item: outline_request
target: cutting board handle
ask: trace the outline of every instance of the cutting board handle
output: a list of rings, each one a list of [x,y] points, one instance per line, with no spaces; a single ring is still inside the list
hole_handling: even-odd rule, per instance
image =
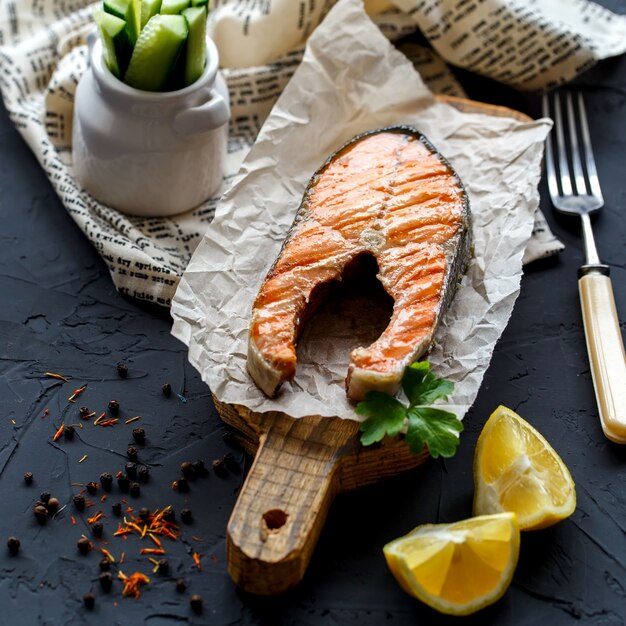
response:
[[[229,573],[237,585],[245,591],[261,595],[272,595],[286,591],[302,579],[333,499],[339,489],[340,474],[338,470],[342,459],[355,452],[358,446],[358,423],[351,420],[331,420],[316,415],[295,420],[279,413],[267,413],[262,415],[258,451],[228,523],[227,536],[227,557]]]

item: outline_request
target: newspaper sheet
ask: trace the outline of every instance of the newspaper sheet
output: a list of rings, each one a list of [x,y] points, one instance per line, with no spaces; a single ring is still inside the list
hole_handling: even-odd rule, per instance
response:
[[[83,0],[0,0],[0,87],[8,113],[34,153],[69,213],[105,260],[117,289],[130,296],[169,306],[181,276],[212,218],[222,193],[228,189],[267,116],[300,63],[307,39],[334,4],[334,0],[218,0],[210,16],[210,31],[218,44],[232,103],[228,157],[221,189],[198,208],[173,218],[151,219],[126,216],[95,201],[79,187],[73,175],[71,145],[73,98],[76,86],[87,67],[85,36],[93,28],[92,9],[98,4]],[[366,8],[382,32],[405,52],[429,87],[436,93],[464,95],[445,60],[522,88],[550,86],[570,79],[599,59],[624,51],[626,19],[585,0],[518,1],[510,0],[405,0],[368,0]],[[563,247],[551,234],[543,216],[537,212],[534,232],[525,253],[526,262],[552,254]]]

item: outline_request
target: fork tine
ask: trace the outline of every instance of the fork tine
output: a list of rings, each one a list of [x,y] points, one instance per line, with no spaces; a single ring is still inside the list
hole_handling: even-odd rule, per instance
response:
[[[551,198],[557,198],[559,195],[559,190],[556,175],[552,142],[552,133],[550,133],[545,143],[545,162],[548,188]],[[551,117],[548,94],[544,94],[542,101],[543,117]]]
[[[572,195],[572,188],[566,149],[563,131],[563,123],[559,93],[557,92],[554,96],[555,118],[555,126],[557,142],[559,169],[561,184],[563,195]]]
[[[566,93],[566,105],[571,148],[572,167],[574,176],[574,185],[577,194],[582,195],[587,194],[587,192],[578,143],[576,123],[572,101],[571,91]]]
[[[603,203],[603,199],[596,168],[595,163],[587,120],[586,112],[582,93],[578,92],[578,106],[580,118],[581,134],[584,147],[587,173],[590,187],[592,195]]]

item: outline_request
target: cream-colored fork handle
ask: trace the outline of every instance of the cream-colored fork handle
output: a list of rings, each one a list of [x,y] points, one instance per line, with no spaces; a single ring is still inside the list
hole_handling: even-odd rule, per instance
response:
[[[626,444],[626,358],[610,277],[601,273],[591,272],[579,278],[579,289],[587,347],[602,428],[607,438],[617,443]]]

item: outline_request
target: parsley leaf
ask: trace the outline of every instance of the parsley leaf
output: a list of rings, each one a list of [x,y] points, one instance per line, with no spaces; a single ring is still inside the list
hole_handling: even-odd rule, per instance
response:
[[[440,399],[446,400],[452,392],[454,388],[454,383],[440,378],[430,372],[430,364],[426,361],[422,361],[413,364],[406,369],[402,381],[402,387],[409,401],[410,405],[428,405]]]
[[[464,429],[462,423],[454,413],[435,408],[421,407],[412,407],[408,412],[409,425],[406,438],[412,452],[418,455],[426,444],[428,446],[429,452],[433,458],[454,456],[459,442],[458,434]]]
[[[368,416],[361,426],[362,435],[361,442],[365,445],[370,445],[383,439],[385,435],[394,437],[399,434],[404,424],[407,413],[406,407],[395,398],[385,393],[377,391],[369,391],[366,395],[366,400],[359,402],[355,410],[357,414]],[[378,417],[384,415],[384,420]]]
[[[394,437],[398,435],[406,423],[407,425],[406,440],[412,452],[418,455],[426,445],[433,458],[454,456],[459,443],[459,434],[463,429],[463,424],[454,413],[437,408],[428,406],[438,400],[447,400],[454,388],[454,383],[440,378],[430,372],[430,364],[426,361],[420,361],[406,368],[402,381],[402,387],[409,401],[408,408],[393,396],[382,392],[371,391],[366,394],[365,399],[356,406],[356,413],[367,418],[361,425],[361,443],[366,446],[382,440],[386,436]]]

